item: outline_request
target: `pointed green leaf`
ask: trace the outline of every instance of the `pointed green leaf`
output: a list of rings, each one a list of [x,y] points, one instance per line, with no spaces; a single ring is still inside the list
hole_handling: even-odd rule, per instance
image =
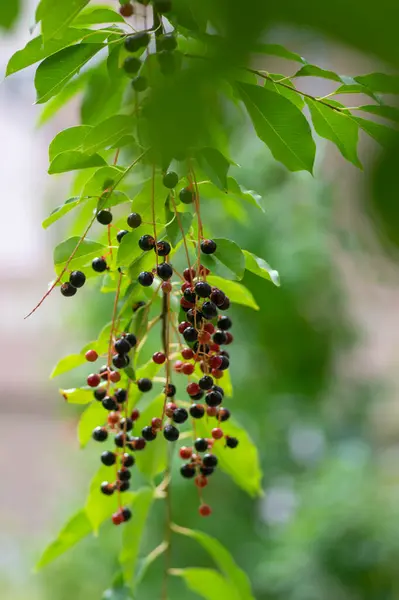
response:
[[[292,81],[284,76],[280,74],[274,74],[270,73],[269,76],[273,81],[269,79],[265,79],[264,83],[264,87],[269,90],[273,92],[277,93],[283,96],[297,107],[301,112],[305,105],[303,98],[300,94],[296,89]],[[278,84],[279,80],[285,80],[281,82],[285,85]]]
[[[358,125],[350,116],[327,106],[320,102],[306,98],[306,102],[309,107],[313,124],[317,133],[322,137],[333,142],[338,148],[342,155],[356,166],[360,168],[362,167],[357,154],[358,134]]]
[[[50,100],[43,108],[37,122],[38,126],[42,126],[49,121],[69,102],[74,98],[76,94],[80,92],[84,87],[89,79],[90,75],[90,71],[81,72]]]
[[[67,151],[57,155],[51,162],[48,172],[50,174],[58,174],[76,170],[103,166],[107,164],[105,160],[99,154],[88,155],[83,152],[75,151]]]
[[[199,531],[186,529],[173,524],[172,528],[174,532],[188,537],[194,540],[201,545],[212,558],[227,580],[232,583],[239,595],[240,600],[255,600],[251,590],[251,586],[248,578],[244,571],[240,569],[232,556],[228,551],[217,539]]]
[[[49,158],[51,162],[57,155],[67,151],[82,150],[84,140],[92,128],[86,125],[80,125],[72,127],[66,129],[57,134],[50,144],[49,149]]]
[[[74,197],[65,201],[65,203],[55,208],[47,218],[43,221],[42,226],[45,229],[49,227],[52,224],[57,221],[70,211],[81,203],[82,199],[79,197]]]
[[[305,65],[307,61],[302,57],[296,53],[292,52],[288,50],[283,46],[278,44],[256,44],[254,48],[255,53],[271,55],[301,63]]]
[[[392,120],[399,123],[399,109],[395,107],[384,105],[364,105],[359,107],[358,106],[358,110],[379,116],[388,119]]]
[[[381,103],[380,97],[367,87],[356,82],[353,78],[341,76],[345,83],[341,86],[340,86],[334,91],[334,95],[358,93],[363,94],[371,98],[377,102],[377,103]]]
[[[131,117],[126,115],[115,115],[96,125],[90,132],[84,141],[83,148],[84,152],[91,154],[97,151],[111,146],[116,143],[125,135],[133,133],[133,121]]]
[[[374,92],[390,94],[399,94],[399,76],[395,75],[389,75],[384,73],[380,73],[376,72],[367,75],[354,77],[354,80],[364,86],[370,89]]]
[[[94,428],[99,425],[103,425],[106,419],[106,413],[101,403],[97,401],[93,401],[82,413],[78,423],[77,434],[78,440],[81,448],[83,448],[91,439]]]
[[[88,61],[104,47],[103,44],[94,44],[83,43],[65,48],[50,56],[40,63],[35,76],[35,85],[37,93],[37,103],[44,103],[57,94],[80,70]]]
[[[158,474],[165,470],[167,462],[168,444],[161,432],[159,432],[156,439],[148,443],[144,451],[136,453],[136,464],[141,473],[147,477],[151,481]],[[141,413],[136,425],[138,431],[149,424],[154,416],[162,417],[163,409],[165,398],[164,394],[161,394],[153,399],[149,405]]]
[[[62,37],[63,32],[84,7],[88,4],[90,0],[68,0],[66,3],[65,0],[41,0],[36,11],[36,21],[41,21],[43,38],[45,44],[53,38],[58,38]]]
[[[93,400],[93,389],[77,388],[71,389],[61,389],[59,390],[65,401],[71,404],[90,404]]]
[[[119,507],[118,493],[111,496],[104,495],[101,491],[101,483],[105,481],[114,481],[115,477],[115,472],[112,468],[102,465],[92,479],[90,484],[89,493],[85,505],[86,513],[93,529],[94,533],[97,534],[100,526],[105,520],[111,517],[114,512],[118,511]],[[134,494],[130,492],[123,492],[123,501],[124,505],[130,505],[134,498]],[[101,407],[101,403],[95,403],[98,405]],[[103,414],[105,414],[103,407],[102,409]]]
[[[75,250],[78,244],[80,244],[74,255],[74,259],[95,253],[99,253],[101,255],[104,251],[106,247],[104,245],[92,240],[87,239],[87,238],[82,241],[77,235],[62,242],[55,247],[53,257],[55,266],[65,263],[70,257]]]
[[[184,569],[172,569],[169,574],[180,577],[184,580],[188,588],[206,600],[219,600],[223,599],[234,600],[241,600],[242,597],[231,582],[230,582],[215,570],[200,568],[188,568]]]
[[[207,280],[210,285],[223,289],[231,301],[231,302],[247,306],[256,310],[260,310],[251,292],[243,285],[234,281],[229,281],[217,276],[208,276]]]
[[[18,17],[20,10],[20,0],[14,0],[10,1],[0,2],[0,28],[10,29],[14,24]]]
[[[201,254],[201,262],[214,273],[219,276],[229,280],[242,279],[245,269],[245,259],[242,251],[236,243],[230,240],[222,238],[213,238],[217,245],[216,253],[209,255]]]
[[[276,286],[280,286],[279,274],[276,270],[272,269],[268,263],[261,258],[246,250],[242,250],[245,257],[245,269],[265,279],[272,281]]]
[[[231,164],[216,148],[203,148],[197,152],[196,156],[200,166],[209,178],[216,186],[225,191],[227,190],[227,175]]]
[[[298,71],[297,71],[293,77],[307,77],[309,76],[323,78],[335,81],[339,83],[343,83],[341,77],[336,73],[332,71],[323,69],[315,65],[307,64],[303,67]]]
[[[262,87],[243,83],[237,83],[238,90],[250,116],[255,129],[260,139],[268,145],[274,157],[292,171],[305,170],[312,172],[315,155],[315,146],[307,120],[294,104],[285,98]]]
[[[91,533],[92,529],[90,522],[84,509],[82,509],[75,514],[65,525],[59,533],[57,537],[45,550],[36,566],[36,569],[40,569],[47,565],[67,551],[82,539]]]
[[[214,444],[213,449],[214,454],[218,457],[219,462],[218,467],[231,477],[236,484],[253,497],[262,495],[262,488],[261,486],[262,474],[259,457],[258,450],[246,431],[233,419],[228,419],[230,420],[223,424],[223,430],[225,434],[231,437],[235,437],[239,440],[239,444],[237,448],[233,450],[225,446],[223,440]],[[210,437],[210,425],[201,420],[197,424],[197,434],[201,437]]]
[[[190,213],[184,212],[179,212],[166,226],[166,233],[168,240],[171,244],[174,249],[182,238],[183,240],[183,231],[186,235],[191,227],[193,219],[193,215]]]
[[[84,354],[71,354],[61,359],[54,368],[50,376],[51,379],[56,377],[73,369],[85,364],[86,360]]]
[[[376,140],[380,144],[384,147],[389,148],[392,144],[393,141],[398,134],[397,130],[390,129],[391,128],[376,122],[368,120],[358,117],[352,117],[363,131],[364,130],[368,135]]]
[[[125,22],[124,18],[118,13],[112,9],[98,6],[91,6],[82,11],[72,22],[73,27],[84,26],[95,24],[110,23],[121,23]]]
[[[141,488],[136,493],[131,507],[133,515],[132,519],[126,524],[123,531],[122,544],[121,550],[119,556],[119,560],[123,573],[124,578],[127,583],[130,583],[135,573],[139,555],[140,547],[149,512],[154,498],[154,491],[150,488]]]
[[[131,231],[123,237],[118,249],[117,258],[117,265],[127,267],[133,263],[135,259],[141,256],[143,252],[139,246],[138,242],[143,233],[140,227],[138,229]]]

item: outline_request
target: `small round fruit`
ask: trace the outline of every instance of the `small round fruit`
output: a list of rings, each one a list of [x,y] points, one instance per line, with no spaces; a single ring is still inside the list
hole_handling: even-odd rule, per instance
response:
[[[217,325],[220,330],[225,331],[229,330],[232,326],[232,322],[230,318],[224,315],[219,317]]]
[[[69,282],[73,287],[77,288],[80,288],[85,284],[86,280],[86,275],[81,271],[72,271],[69,278]]]
[[[179,180],[177,173],[170,171],[165,174],[163,178],[163,184],[166,188],[171,189],[173,189],[177,184]]]
[[[168,402],[166,405],[165,409],[165,413],[170,419],[173,415],[174,410],[176,410],[177,406],[174,402],[173,402]]]
[[[218,418],[220,422],[224,422],[228,420],[229,419],[231,415],[230,411],[226,408],[222,407],[220,407],[218,411]]]
[[[205,399],[205,401],[208,406],[213,407],[221,406],[223,399],[222,395],[217,391],[211,390],[206,394]]]
[[[109,396],[106,396],[102,401],[102,405],[106,410],[110,411],[114,411],[118,410],[118,405],[116,401],[113,397]]]
[[[213,428],[211,434],[213,438],[213,439],[217,440],[222,438],[223,436],[223,431],[219,428]]]
[[[166,440],[172,442],[174,442],[178,440],[179,436],[179,430],[175,427],[172,425],[168,425],[163,429],[163,434]]]
[[[139,274],[138,278],[138,282],[144,287],[150,287],[154,281],[154,277],[152,273],[147,271],[144,271]]]
[[[176,37],[172,34],[171,33],[160,36],[157,41],[158,47],[159,50],[172,51],[176,49],[177,47],[177,42]]]
[[[191,458],[193,453],[191,447],[187,447],[183,446],[182,448],[181,446],[179,453],[180,457],[184,460],[187,460]]]
[[[118,389],[114,392],[114,396],[119,404],[121,404],[125,402],[127,398],[127,391],[124,389],[120,389],[122,388]]]
[[[123,492],[127,491],[130,487],[130,482],[128,481],[117,481],[116,484],[117,489],[121,492]]]
[[[115,464],[116,460],[116,454],[110,451],[106,451],[102,453],[101,458],[101,462],[106,466],[111,466]]]
[[[122,516],[123,518],[123,522],[126,522],[130,520],[132,516],[132,513],[130,509],[128,508],[123,508],[121,511]]]
[[[173,413],[172,417],[173,421],[179,424],[184,423],[188,418],[188,413],[186,409],[184,408],[177,408]]]
[[[133,421],[137,421],[139,419],[140,415],[140,411],[137,409],[133,409],[132,413],[131,414],[131,418]]]
[[[107,264],[105,259],[101,257],[99,257],[92,260],[92,269],[96,272],[103,273],[106,269],[107,271]]]
[[[218,460],[216,456],[212,454],[209,453],[204,455],[202,461],[204,466],[206,467],[210,467],[214,468],[217,466],[218,462]]]
[[[186,321],[184,321],[180,323],[179,322],[178,331],[179,329],[179,333],[183,334],[186,329],[191,327],[190,323]]]
[[[142,220],[141,216],[137,213],[131,213],[127,219],[127,225],[133,229],[137,228],[141,225],[142,221]]]
[[[116,447],[122,448],[129,443],[129,435],[124,432],[120,432],[114,436],[114,443]]]
[[[185,464],[180,468],[180,472],[182,476],[183,477],[189,479],[193,478],[195,476],[196,472],[195,468],[193,465],[189,464]]]
[[[100,488],[102,493],[109,496],[113,494],[115,489],[113,484],[112,484],[108,482],[102,482],[101,484],[101,488]]]
[[[195,482],[196,486],[201,489],[207,486],[208,482],[208,481],[207,477],[202,474],[196,477]]]
[[[205,375],[198,381],[199,386],[202,390],[206,390],[206,391],[211,389],[214,383],[212,377],[209,376],[209,375]]]
[[[220,371],[223,371],[228,369],[230,365],[230,363],[229,359],[225,356],[222,355],[221,357],[222,359],[222,363],[219,368]]]
[[[228,310],[230,307],[230,299],[226,296],[222,304],[220,304],[219,308],[222,310]]]
[[[220,345],[225,344],[225,343],[227,339],[226,334],[224,331],[220,330],[216,330],[212,337],[212,339],[215,344]]]
[[[121,243],[122,240],[125,235],[129,233],[128,232],[127,230],[120,230],[119,232],[118,230],[117,237],[116,235],[118,243]]]
[[[148,87],[148,81],[146,77],[139,75],[132,80],[132,85],[133,89],[137,92],[141,92],[145,91]]]
[[[200,472],[203,476],[207,477],[213,474],[214,473],[214,469],[213,467],[201,466],[200,468]]]
[[[124,337],[128,342],[130,344],[131,348],[133,348],[135,347],[137,343],[137,339],[136,335],[132,333],[129,333],[124,336]]]
[[[126,354],[131,350],[131,346],[127,340],[123,337],[122,337],[116,341],[114,345],[115,352],[118,354]]]
[[[199,384],[195,382],[191,382],[193,383],[188,384],[186,389],[187,393],[191,396],[195,396],[196,395],[201,391],[200,388]]]
[[[132,53],[138,51],[139,49],[147,47],[150,41],[150,37],[148,33],[144,31],[140,31],[125,38],[124,46],[126,51]]]
[[[163,424],[162,419],[158,417],[153,417],[151,421],[151,425],[152,427],[155,431],[161,429]]]
[[[96,387],[100,384],[101,380],[100,375],[96,374],[92,374],[87,377],[87,385],[91,387]]]
[[[107,395],[106,388],[99,388],[94,391],[94,396],[97,401],[102,401],[106,396]]]
[[[131,455],[127,453],[124,453],[121,460],[123,466],[127,468],[131,468],[135,463],[135,458]]]
[[[182,355],[185,360],[191,360],[194,356],[194,351],[190,348],[184,348],[182,351]]]
[[[179,198],[182,203],[186,204],[190,204],[193,202],[194,196],[193,191],[189,188],[184,188],[180,191],[179,196]]]
[[[131,475],[130,471],[126,468],[123,468],[118,470],[118,479],[121,481],[129,481],[131,477]]]
[[[92,434],[92,438],[96,441],[100,442],[104,442],[108,437],[108,433],[105,427],[98,426],[93,430]]]
[[[199,419],[203,417],[205,413],[205,409],[203,405],[201,404],[192,404],[189,410],[191,417],[195,419]]]
[[[176,386],[172,384],[168,384],[168,385],[169,386],[165,387],[165,395],[168,397],[174,397],[176,393]]]
[[[201,242],[200,246],[203,253],[208,255],[212,254],[216,251],[217,247],[217,245],[215,241],[210,239],[206,239]]]
[[[195,287],[195,291],[196,295],[202,298],[207,298],[211,295],[212,290],[211,286],[206,282],[204,281],[200,281],[196,283]]]
[[[210,320],[216,317],[217,315],[217,309],[216,305],[212,302],[211,301],[207,301],[203,303],[201,310],[206,319]]]
[[[161,290],[165,293],[163,294],[168,294],[172,292],[172,284],[168,281],[163,281],[163,282],[161,285]]]
[[[157,266],[157,274],[163,281],[167,281],[171,278],[173,274],[173,270],[172,266],[168,263],[163,263]]]
[[[123,66],[124,72],[130,75],[136,75],[140,69],[142,64],[140,60],[134,56],[130,56],[125,59]]]
[[[129,3],[121,6],[120,5],[119,11],[121,15],[122,16],[126,18],[131,17],[134,13],[134,9],[132,4],[130,3]]]
[[[163,364],[166,360],[166,355],[162,352],[157,352],[153,354],[152,359],[154,363],[159,365]]]
[[[61,294],[65,297],[71,297],[75,295],[77,291],[77,288],[72,285],[68,282],[62,284],[60,288]]]
[[[227,437],[226,440],[226,446],[232,449],[236,448],[239,444],[239,440],[237,438],[233,437]]]
[[[154,249],[157,255],[160,256],[167,256],[171,252],[171,248],[170,244],[166,241],[159,241],[156,245]]]
[[[95,350],[91,349],[92,350],[88,350],[85,354],[85,357],[88,362],[95,362],[98,358],[98,354]]]
[[[128,417],[125,417],[121,419],[119,425],[120,430],[126,432],[131,431],[133,427],[133,423],[132,419]]]
[[[190,282],[195,278],[196,274],[195,270],[192,268],[186,268],[183,272],[183,276],[186,281],[186,282]],[[184,283],[183,285],[185,285]]]
[[[156,439],[156,433],[151,426],[146,426],[142,429],[142,433],[141,431],[143,438],[147,441],[152,441]]]
[[[142,378],[137,381],[138,389],[142,392],[149,392],[152,388],[152,382],[150,379],[146,378]]]
[[[141,451],[145,449],[146,445],[146,440],[142,437],[137,437],[133,439],[133,448],[138,451]]]
[[[205,504],[204,504],[199,507],[199,514],[203,517],[207,517],[211,515],[212,514],[212,510],[210,506]]]
[[[209,444],[207,439],[203,438],[197,438],[194,444],[195,448],[198,452],[206,452],[208,449]]]
[[[227,345],[231,344],[234,340],[234,339],[231,333],[230,332],[226,332],[226,340],[225,345]]]
[[[188,342],[192,342],[196,341],[198,337],[198,333],[196,329],[192,327],[189,327],[184,330],[183,335],[184,339]]]
[[[130,361],[130,359],[128,355],[124,354],[118,354],[113,357],[112,362],[115,368],[120,369],[125,368],[129,365]]]
[[[214,287],[213,286],[212,291],[210,298],[213,303],[218,307],[220,307],[224,302],[226,298],[225,294],[219,289]]]
[[[155,241],[154,237],[148,234],[145,234],[140,238],[138,243],[140,248],[144,251],[148,251],[154,248],[155,246]]]
[[[196,295],[194,291],[189,288],[186,288],[183,293],[184,299],[191,304],[195,304],[196,300]]]
[[[103,225],[109,225],[112,221],[113,217],[112,213],[108,210],[101,210],[97,213],[96,218],[99,223]]]

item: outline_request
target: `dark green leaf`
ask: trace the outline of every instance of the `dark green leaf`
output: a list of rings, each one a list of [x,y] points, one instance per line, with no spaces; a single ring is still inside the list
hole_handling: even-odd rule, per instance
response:
[[[388,119],[392,120],[399,123],[399,109],[395,107],[384,105],[364,105],[357,108],[361,111],[366,112]]]
[[[192,224],[193,219],[193,215],[190,213],[185,213],[179,212],[173,218],[166,226],[166,233],[168,240],[174,248],[178,244],[183,237],[182,229],[185,235],[187,234]]]
[[[57,245],[54,251],[54,264],[59,265],[65,263],[80,242],[80,244],[73,258],[77,258],[95,253],[103,253],[105,249],[104,245],[94,241],[86,239],[81,242],[79,237],[75,236],[68,239]]]
[[[344,83],[339,75],[332,71],[323,69],[315,65],[307,64],[297,71],[293,77],[307,77],[309,76],[323,78],[335,81],[340,83]]]
[[[367,87],[375,92],[381,93],[394,94],[399,94],[399,76],[382,73],[372,73],[367,75],[354,77],[354,80],[362,85]]]
[[[107,68],[106,62],[103,62],[91,73],[88,84],[86,85],[85,92],[81,108],[81,116],[82,122],[86,124],[95,125],[103,121],[109,117],[118,113],[120,109],[126,88],[126,77],[110,78]]]
[[[81,448],[83,448],[91,439],[94,428],[99,425],[103,425],[106,419],[106,414],[101,402],[93,401],[82,413],[78,423],[77,434],[78,440]]]
[[[45,44],[53,38],[60,38],[63,32],[84,7],[88,4],[90,0],[68,0],[66,3],[65,0],[41,0],[36,12],[36,21],[41,21],[43,38]]]
[[[50,174],[58,174],[71,171],[102,166],[107,164],[105,160],[98,154],[88,155],[83,152],[77,151],[68,151],[57,155],[51,162],[48,172]]]
[[[108,8],[101,7],[97,6],[92,6],[82,11],[73,21],[73,26],[83,26],[95,24],[125,22],[124,18],[120,14],[115,11]]]
[[[245,286],[234,281],[229,281],[220,277],[214,276],[208,276],[207,280],[210,284],[223,290],[229,298],[231,302],[246,306],[259,311],[259,308],[252,294]]]
[[[227,174],[231,164],[216,148],[203,148],[197,152],[196,156],[200,166],[209,178],[216,186],[225,191],[227,190]]]
[[[84,509],[82,509],[73,516],[60,531],[57,538],[46,548],[36,566],[36,569],[40,569],[50,563],[68,550],[85,537],[91,533],[92,529],[90,522]]]
[[[299,110],[303,109],[305,105],[303,98],[297,91],[292,81],[280,74],[274,74],[270,73],[268,77],[272,79],[265,79],[264,83],[264,87],[283,96],[296,105]],[[282,82],[284,85],[278,83],[278,81],[284,79]]]
[[[121,586],[116,586],[109,589],[105,591],[102,597],[102,600],[133,600],[132,592],[130,587],[126,585]]]
[[[52,141],[49,147],[49,158],[51,162],[57,155],[67,151],[78,150],[82,149],[84,140],[92,128],[89,126],[81,125],[68,128],[58,133]]]
[[[340,86],[335,90],[334,95],[344,94],[348,94],[357,93],[363,94],[373,99],[379,103],[381,102],[379,96],[375,94],[372,90],[367,87],[356,82],[353,78],[347,77],[342,76],[342,78],[345,82],[344,85]]]
[[[138,242],[140,238],[143,234],[142,230],[139,228],[130,232],[123,237],[118,249],[117,258],[117,265],[127,267],[133,263],[135,259],[142,256],[143,252],[139,246]]]
[[[294,104],[280,95],[261,87],[243,83],[237,83],[238,89],[251,118],[255,129],[260,139],[268,145],[274,157],[280,161],[292,171],[305,170],[312,172],[315,155],[315,146],[307,120]]]
[[[132,509],[133,517],[125,526],[123,531],[122,546],[119,556],[119,562],[122,568],[125,581],[130,583],[135,573],[138,560],[140,547],[149,512],[154,498],[154,490],[148,487],[139,489],[135,495],[131,508]]]
[[[92,44],[83,43],[65,48],[45,59],[39,66],[36,72],[35,81],[35,85],[37,93],[37,103],[45,103],[62,89],[80,70],[90,59],[104,47],[102,44]]]
[[[255,53],[271,55],[301,63],[306,64],[307,62],[304,58],[297,54],[288,50],[283,46],[278,44],[256,44],[254,48]]]
[[[228,191],[229,195],[232,194],[236,197],[249,203],[252,204],[264,212],[264,209],[261,203],[262,197],[256,192],[252,190],[248,190],[244,187],[238,184],[236,180],[231,177],[228,177]]]
[[[136,453],[136,466],[151,482],[157,474],[161,473],[165,470],[167,462],[168,443],[160,431],[155,440],[147,444],[145,451]],[[141,431],[143,427],[149,424],[154,416],[162,417],[165,395],[161,394],[152,400],[150,404],[142,411],[136,425],[137,431]]]
[[[276,270],[272,269],[268,263],[261,258],[243,249],[243,253],[245,257],[245,269],[265,279],[272,281],[276,286],[280,286],[279,274]]]
[[[331,108],[320,102],[305,98],[310,110],[313,123],[316,131],[320,136],[333,142],[338,148],[342,155],[356,166],[362,168],[357,154],[358,134],[358,125],[349,115],[337,110]]]
[[[7,0],[0,2],[0,28],[9,29],[13,26],[16,21],[20,11],[20,0]]]
[[[223,599],[234,600],[241,600],[241,596],[235,586],[215,570],[200,568],[188,568],[184,569],[173,569],[170,571],[171,575],[181,577],[185,582],[188,588],[206,600],[219,600]]]
[[[71,354],[61,359],[54,368],[49,378],[53,378],[69,371],[80,366],[86,362],[84,354]]]
[[[398,132],[384,125],[358,117],[353,117],[353,118],[359,126],[362,129],[371,137],[375,139],[378,143],[385,147],[389,148],[391,146],[394,139],[398,134]]]
[[[74,98],[76,94],[80,92],[84,87],[90,76],[90,71],[82,72],[78,75],[59,92],[44,106],[42,111],[38,120],[38,125],[42,126],[50,120],[70,101]]]
[[[220,238],[213,238],[217,245],[217,251],[212,255],[206,255],[202,254],[201,258],[201,262],[215,274],[226,279],[242,279],[245,269],[245,259],[241,250],[237,244],[231,240]]]
[[[133,122],[131,117],[126,115],[115,115],[100,123],[93,128],[91,130],[84,141],[83,148],[84,151],[90,154],[102,149],[107,148],[118,142],[124,135],[133,133]]]
[[[87,404],[93,401],[93,389],[76,388],[71,389],[61,389],[59,390],[65,401],[71,404]]]

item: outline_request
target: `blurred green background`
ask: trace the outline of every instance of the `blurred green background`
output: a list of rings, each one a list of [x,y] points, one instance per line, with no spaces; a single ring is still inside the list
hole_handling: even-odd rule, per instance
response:
[[[235,343],[232,347],[234,397],[229,407],[250,432],[259,449],[264,471],[264,498],[251,500],[220,473],[206,494],[215,511],[211,521],[197,519],[195,489],[175,477],[172,494],[174,520],[181,525],[206,530],[224,543],[251,579],[257,600],[393,600],[399,598],[399,528],[398,427],[395,423],[395,382],[398,342],[394,336],[399,288],[397,275],[379,247],[364,208],[371,187],[375,149],[361,142],[366,171],[360,174],[340,158],[334,149],[321,145],[316,176],[288,173],[274,161],[243,123],[233,137],[230,153],[241,167],[235,169],[238,182],[262,195],[265,216],[250,208],[227,207],[231,217],[208,200],[203,202],[204,220],[219,237],[227,236],[266,260],[280,272],[281,288],[249,275],[245,281],[261,307],[259,313],[235,306],[233,311]],[[78,305],[61,314],[48,306],[37,325],[27,325],[28,336],[36,328],[36,341],[45,331],[50,348],[26,359],[41,367],[29,401],[38,399],[31,422],[24,425],[22,439],[2,435],[0,442],[4,472],[1,485],[22,494],[22,507],[8,500],[0,521],[5,531],[0,537],[0,598],[12,600],[96,600],[109,585],[116,570],[120,533],[106,523],[99,538],[86,540],[39,574],[30,574],[41,549],[82,502],[88,482],[98,460],[94,448],[79,454],[73,431],[78,415],[59,401],[56,384],[43,381],[54,357],[63,355],[96,334],[108,317],[109,301],[107,297],[83,320]],[[323,57],[324,65],[373,70],[377,58],[387,58],[386,43],[371,43],[373,58],[323,38],[320,32],[291,29],[278,34],[290,49]],[[207,566],[209,560],[198,546],[178,538],[173,545],[173,566]],[[17,380],[13,392],[21,400],[3,408],[5,428],[14,432],[25,417],[28,396]],[[150,600],[159,596],[162,560],[152,567],[137,597]],[[54,207],[54,194],[63,195],[62,185],[51,184],[52,197],[46,200],[47,182],[32,192],[39,207],[29,226],[39,230],[42,201]],[[162,513],[152,511],[143,551],[144,555],[162,540]],[[23,32],[4,34],[2,62],[24,38]],[[181,582],[172,578],[170,598],[195,600]],[[74,113],[66,115],[40,136],[47,138],[74,119]],[[45,258],[34,280],[42,286],[50,271]],[[23,447],[11,469],[12,442]],[[51,254],[50,248],[60,232],[46,234],[46,251]],[[344,26],[335,32],[347,43],[351,40]],[[55,435],[43,434],[44,445],[35,440],[47,426]],[[31,79],[23,75],[19,89],[29,89]],[[29,472],[29,460],[35,461],[40,477]],[[364,49],[363,36],[354,35],[354,43]],[[74,325],[80,331],[77,343],[71,331]],[[306,21],[306,14],[299,18],[294,10],[291,20]],[[25,106],[29,105],[31,90],[24,93]],[[316,14],[310,25],[321,26]],[[37,137],[31,122],[29,135]],[[24,10],[31,15],[33,3]],[[18,335],[25,330],[18,324]],[[43,512],[38,522],[34,515]]]

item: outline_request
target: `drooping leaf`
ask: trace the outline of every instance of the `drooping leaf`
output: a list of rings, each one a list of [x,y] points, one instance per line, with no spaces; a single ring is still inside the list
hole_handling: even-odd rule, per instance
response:
[[[323,78],[335,81],[339,83],[343,83],[342,78],[336,73],[332,71],[323,69],[315,65],[307,64],[303,67],[298,71],[297,71],[293,77],[307,77],[309,76]]]
[[[43,221],[42,226],[45,229],[58,220],[77,206],[81,201],[81,197],[74,197],[67,200],[64,204],[59,206],[55,208],[47,218]]]
[[[98,6],[92,6],[82,10],[78,16],[72,21],[72,26],[75,27],[85,26],[89,25],[107,23],[121,23],[125,22],[123,17],[117,12],[109,8]]]
[[[170,571],[171,575],[181,577],[185,582],[188,588],[206,600],[220,600],[224,598],[231,600],[241,600],[242,597],[232,583],[215,570],[200,568],[188,568],[184,569],[173,569]]]
[[[245,572],[241,570],[227,549],[215,538],[202,532],[188,529],[173,525],[171,529],[178,534],[186,536],[194,540],[201,545],[212,558],[227,580],[231,582],[239,594],[240,600],[255,600],[252,594],[250,582]]]
[[[280,286],[279,274],[276,270],[272,269],[268,263],[263,259],[246,250],[242,250],[245,257],[245,269],[265,279],[272,281],[276,286]]]
[[[395,107],[384,105],[364,105],[359,107],[358,106],[358,110],[379,116],[388,119],[392,120],[399,123],[399,109]]]
[[[112,468],[102,465],[92,479],[90,483],[89,492],[85,505],[86,513],[90,522],[94,533],[97,534],[100,526],[105,520],[111,517],[114,512],[118,511],[119,507],[118,494],[114,494],[111,496],[104,495],[101,491],[101,483],[105,481],[114,481],[115,477],[115,473]],[[125,506],[129,506],[134,498],[135,494],[131,492],[123,492],[123,501]],[[102,409],[104,414],[104,409]]]
[[[306,102],[310,110],[312,119],[316,132],[322,137],[333,142],[344,157],[358,167],[362,167],[357,154],[358,134],[358,125],[350,116],[338,110],[334,110],[321,102],[306,98]]]
[[[122,545],[119,557],[119,562],[121,566],[124,578],[127,583],[130,583],[135,573],[139,555],[140,547],[149,512],[154,498],[154,491],[150,488],[146,487],[138,490],[133,500],[131,508],[133,517],[125,526],[123,532]]]
[[[260,310],[252,294],[245,286],[234,281],[229,281],[216,276],[208,276],[207,280],[210,285],[223,289],[231,301],[231,302],[247,306],[256,310]]]
[[[192,224],[193,220],[193,215],[190,213],[184,212],[179,212],[166,226],[166,231],[167,239],[171,244],[174,249],[183,237],[183,233],[187,234]],[[171,215],[174,213],[170,213]]]
[[[61,530],[56,538],[44,551],[39,561],[36,566],[37,570],[47,565],[67,551],[82,539],[91,533],[92,529],[91,524],[84,509],[82,509],[75,514],[65,525]]]
[[[87,136],[84,141],[83,148],[84,152],[91,154],[99,150],[110,147],[117,142],[125,135],[133,133],[133,123],[132,118],[127,115],[114,115],[94,127]]]
[[[90,0],[68,0],[68,3],[63,0],[41,0],[36,11],[36,18],[37,22],[41,21],[41,25],[44,43],[46,43],[53,38],[60,38],[64,31],[84,7],[88,4]]]
[[[303,98],[298,92],[295,87],[292,81],[280,74],[269,73],[269,78],[264,80],[264,87],[270,90],[283,96],[290,101],[295,105],[302,111],[305,105]],[[281,83],[278,82],[282,79]]]
[[[250,116],[255,129],[260,139],[268,145],[274,157],[292,171],[305,170],[312,172],[315,155],[315,146],[307,120],[294,104],[280,95],[261,87],[243,83],[237,83],[238,90]]]
[[[232,478],[234,482],[251,496],[257,496],[262,495],[262,489],[261,484],[262,474],[259,457],[258,450],[246,431],[233,419],[228,419],[230,420],[223,424],[223,430],[225,434],[231,437],[236,437],[239,441],[238,447],[233,450],[225,446],[223,441],[214,444],[213,451],[218,458],[219,462],[219,467]],[[201,437],[209,437],[210,431],[209,426],[201,420],[197,425],[197,434]]]
[[[158,474],[165,470],[167,462],[168,444],[161,432],[159,432],[156,439],[148,443],[144,451],[136,453],[136,464],[141,473],[147,477],[151,481]],[[154,416],[162,417],[165,397],[164,394],[161,394],[153,399],[149,405],[144,410],[140,412],[140,417],[137,422],[137,430],[140,431],[145,426],[149,424]]]
[[[245,269],[245,259],[241,250],[237,244],[230,240],[222,238],[213,238],[217,245],[217,248],[215,253],[211,255],[201,255],[201,262],[215,274],[223,278],[231,280],[238,279],[242,279]]]
[[[51,163],[48,172],[50,174],[58,174],[76,170],[103,166],[107,164],[105,160],[98,154],[88,155],[83,152],[73,150],[71,151],[63,152],[55,157]]]
[[[93,389],[77,388],[72,389],[59,389],[60,393],[65,400],[67,402],[71,404],[90,404],[93,400]]]
[[[81,72],[73,79],[61,90],[57,94],[56,96],[52,97],[48,103],[44,106],[37,122],[38,126],[42,126],[50,120],[83,89],[90,76],[90,71],[85,72]]]
[[[57,134],[50,144],[49,149],[49,158],[51,162],[57,155],[67,151],[82,150],[84,141],[86,137],[91,130],[91,126],[79,125],[65,129]]]
[[[53,378],[65,373],[84,364],[85,364],[86,360],[84,354],[71,354],[59,360],[58,364],[54,368],[49,378]]]
[[[380,97],[370,89],[362,84],[356,82],[353,78],[347,77],[341,77],[346,82],[340,86],[334,91],[334,95],[347,94],[363,94],[371,98],[377,102],[377,103],[381,103]]]
[[[387,126],[379,123],[358,117],[352,117],[363,131],[364,130],[368,135],[374,139],[380,144],[385,147],[389,148],[394,140],[395,136],[398,136],[398,132]]]
[[[367,75],[354,77],[354,80],[364,86],[378,93],[395,94],[399,94],[399,76],[395,75],[387,75],[389,74],[375,72]]]
[[[261,54],[266,54],[271,55],[301,63],[306,65],[307,61],[305,59],[296,53],[290,51],[283,46],[278,44],[256,44],[254,48],[254,52]]]
[[[227,176],[231,163],[225,158],[221,152],[214,148],[203,148],[197,152],[196,156],[200,166],[209,178],[216,186],[225,191],[227,190]]]
[[[50,56],[40,63],[35,76],[35,85],[37,93],[37,104],[44,103],[57,94],[80,70],[88,61],[104,47],[103,44],[95,44],[81,43],[63,49]]]
[[[99,253],[101,255],[105,249],[104,245],[92,240],[86,239],[81,242],[79,237],[75,236],[62,242],[55,247],[53,257],[55,265],[60,265],[66,262],[74,251],[79,243],[80,244],[74,255],[75,259],[85,256],[89,256],[95,253]]]
[[[77,435],[80,446],[82,448],[90,441],[94,428],[99,425],[103,425],[106,419],[106,414],[101,402],[93,401],[82,413],[78,424]]]

